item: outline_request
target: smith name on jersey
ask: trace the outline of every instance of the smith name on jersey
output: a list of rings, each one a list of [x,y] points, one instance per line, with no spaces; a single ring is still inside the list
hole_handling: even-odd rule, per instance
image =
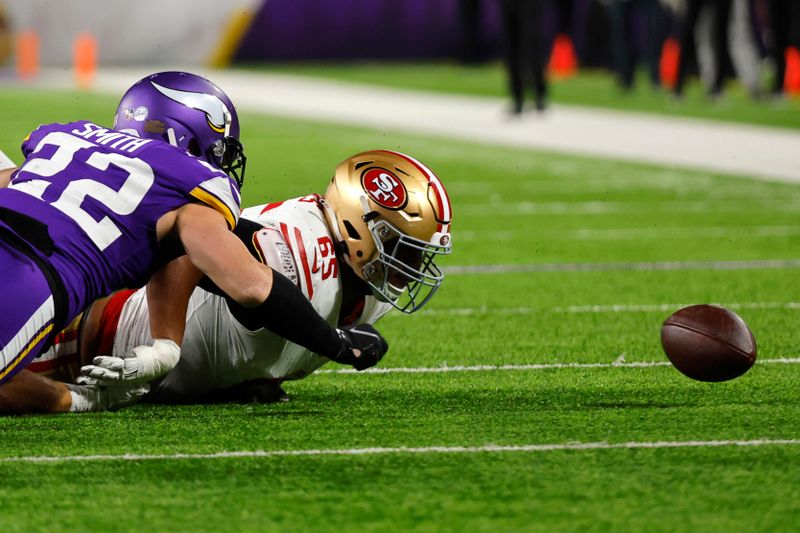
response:
[[[21,146],[25,161],[12,178],[8,189],[0,190],[0,207],[28,217],[29,221],[43,227],[46,242],[32,242],[34,246],[54,269],[63,283],[69,305],[65,319],[68,323],[95,299],[122,287],[139,287],[145,283],[159,262],[156,223],[165,214],[190,202],[200,202],[220,211],[233,229],[238,217],[240,198],[236,183],[220,170],[164,142],[138,138],[119,131],[109,130],[86,121],[45,125],[31,133]]]

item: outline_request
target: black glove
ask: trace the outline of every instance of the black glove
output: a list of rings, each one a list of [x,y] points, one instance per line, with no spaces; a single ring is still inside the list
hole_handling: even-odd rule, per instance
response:
[[[347,326],[337,330],[344,347],[333,361],[338,363],[350,365],[359,371],[375,366],[383,357],[388,350],[388,343],[375,328],[367,324]],[[358,357],[353,351],[357,349],[361,351]]]

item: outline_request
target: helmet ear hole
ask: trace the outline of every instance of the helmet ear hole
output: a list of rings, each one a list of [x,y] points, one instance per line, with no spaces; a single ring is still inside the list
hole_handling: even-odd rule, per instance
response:
[[[361,236],[360,235],[355,228],[349,221],[345,220],[344,221],[343,223],[344,225],[350,238],[354,239],[361,240]]]
[[[192,138],[189,142],[188,147],[188,151],[194,156],[198,157],[202,156],[202,151],[198,142],[196,138]]]

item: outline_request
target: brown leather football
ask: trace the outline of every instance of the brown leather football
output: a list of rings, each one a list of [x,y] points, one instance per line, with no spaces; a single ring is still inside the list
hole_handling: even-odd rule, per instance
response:
[[[743,320],[735,313],[722,307],[711,305],[693,305],[679,310],[666,319],[661,329],[661,342],[665,353],[672,364],[685,375],[698,381],[715,382],[731,380],[747,372],[755,362],[757,349],[753,334]]]

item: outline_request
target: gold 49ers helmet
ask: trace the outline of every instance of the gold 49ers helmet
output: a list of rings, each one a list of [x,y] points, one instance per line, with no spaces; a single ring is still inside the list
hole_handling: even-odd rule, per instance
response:
[[[377,298],[406,313],[412,313],[427,303],[439,287],[444,276],[441,270],[434,262],[437,256],[451,253],[450,223],[451,219],[451,205],[446,192],[437,176],[422,163],[404,154],[386,150],[361,152],[345,160],[338,165],[324,198],[329,226],[337,239],[345,244],[347,251],[344,258],[358,276],[368,284]]]

